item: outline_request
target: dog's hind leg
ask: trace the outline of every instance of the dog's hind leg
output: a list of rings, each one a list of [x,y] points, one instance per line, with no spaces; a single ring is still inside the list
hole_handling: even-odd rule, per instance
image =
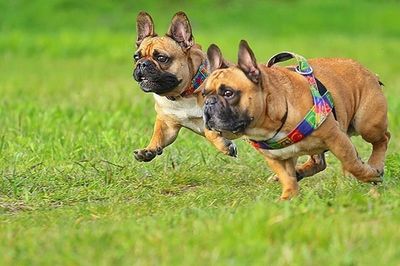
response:
[[[372,144],[372,152],[368,161],[368,164],[372,167],[377,169],[383,174],[384,166],[385,154],[387,150],[388,143],[390,139],[390,134],[387,130],[387,105],[383,94],[379,87],[375,88],[369,88],[373,93],[369,94],[367,98],[363,99],[353,119],[353,126],[356,132],[358,132],[364,140]]]
[[[376,168],[372,167],[372,166],[361,161],[357,155],[356,150],[349,137],[342,131],[338,128],[331,130],[331,135],[324,140],[328,148],[341,162],[344,170],[349,172],[359,180],[363,182],[381,182],[381,172]]]
[[[391,134],[387,131],[384,136],[380,141],[372,143],[372,152],[368,162],[372,167],[376,168],[383,173],[384,167],[385,154],[386,154],[388,143],[390,139]]]

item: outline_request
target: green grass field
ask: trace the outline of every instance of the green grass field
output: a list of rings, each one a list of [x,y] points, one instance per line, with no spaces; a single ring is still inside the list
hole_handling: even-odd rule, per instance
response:
[[[308,265],[400,265],[400,143],[400,102],[398,93],[400,86],[400,1],[391,1],[215,1],[202,0],[195,3],[173,0],[158,3],[149,1],[95,1],[66,0],[0,1],[0,265]],[[146,146],[151,136],[155,114],[152,96],[142,92],[132,78],[136,14],[144,9],[153,15],[159,35],[165,32],[174,13],[183,9],[191,20],[196,40],[206,49],[211,42],[218,44],[228,59],[235,61],[239,39],[248,39],[260,63],[281,50],[290,50],[308,57],[352,57],[380,75],[389,104],[389,116],[392,138],[387,157],[384,183],[376,187],[342,176],[339,162],[328,153],[328,168],[323,172],[301,182],[301,195],[290,202],[277,202],[280,192],[279,184],[266,182],[271,173],[260,155],[245,142],[238,139],[239,157],[234,159],[221,155],[204,139],[184,129],[176,142],[150,163],[138,163],[133,159],[132,150]],[[358,138],[353,138],[364,160],[369,154],[369,147]]]

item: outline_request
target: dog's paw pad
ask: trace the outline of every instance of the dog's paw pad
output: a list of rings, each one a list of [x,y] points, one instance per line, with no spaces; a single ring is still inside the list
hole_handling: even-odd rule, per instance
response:
[[[160,147],[159,146],[156,150],[157,155],[161,155],[163,153],[163,149]]]
[[[162,152],[162,148],[160,154],[158,150],[157,151],[153,150],[141,149],[139,150],[135,150],[134,152],[134,156],[137,161],[146,162],[148,162],[152,160],[155,156],[161,154]]]

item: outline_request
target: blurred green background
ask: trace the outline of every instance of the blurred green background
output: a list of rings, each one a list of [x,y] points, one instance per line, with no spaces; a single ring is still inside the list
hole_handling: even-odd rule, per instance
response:
[[[246,265],[250,264],[299,265],[398,265],[400,261],[398,228],[400,200],[400,157],[399,153],[400,105],[398,89],[400,85],[400,2],[367,0],[300,1],[153,1],[1,0],[0,8],[0,265],[39,265],[62,264],[70,265],[115,264]],[[181,10],[186,12],[191,22],[195,39],[205,49],[212,43],[218,43],[227,59],[235,62],[239,40],[246,38],[260,63],[282,50],[292,51],[308,57],[349,57],[357,60],[379,75],[385,84],[384,92],[388,99],[390,129],[392,137],[387,158],[385,184],[371,190],[370,186],[342,176],[339,163],[333,156],[328,156],[328,168],[322,173],[301,182],[301,196],[287,204],[274,202],[280,193],[279,185],[265,182],[271,173],[260,156],[246,142],[238,141],[239,159],[232,159],[220,154],[204,139],[184,129],[176,142],[165,150],[163,155],[148,164],[137,163],[132,156],[133,149],[145,147],[150,139],[155,115],[152,96],[142,92],[132,78],[136,15],[141,9],[153,15],[157,34],[164,34],[174,13]],[[369,147],[358,138],[353,138],[364,160],[368,157]]]

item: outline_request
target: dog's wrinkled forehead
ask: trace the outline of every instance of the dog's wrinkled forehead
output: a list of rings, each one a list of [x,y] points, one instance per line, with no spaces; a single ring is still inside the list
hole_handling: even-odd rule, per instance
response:
[[[183,54],[182,48],[172,39],[166,36],[157,37],[159,36],[155,37],[148,37],[144,39],[137,50],[137,52],[141,54],[142,57],[145,57],[152,56],[155,50],[164,53],[168,55],[171,53],[177,53],[175,54],[181,53]]]
[[[216,93],[221,86],[228,86],[232,88],[239,89],[245,88],[248,80],[244,73],[240,69],[236,67],[228,67],[230,68],[218,69],[211,73],[206,82],[204,90],[205,94],[211,94]]]

